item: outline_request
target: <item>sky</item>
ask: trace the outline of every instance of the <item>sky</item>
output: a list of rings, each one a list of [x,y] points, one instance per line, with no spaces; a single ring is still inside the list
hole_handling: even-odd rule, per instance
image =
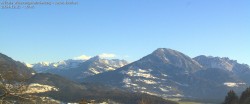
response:
[[[82,55],[93,56],[101,54],[106,57],[124,59],[133,62],[151,53],[158,48],[170,48],[182,52],[190,57],[194,57],[200,55],[227,57],[236,60],[241,63],[245,63],[250,65],[250,11],[250,0],[71,0],[79,3],[76,5],[63,5],[59,6],[53,5],[49,6],[43,5],[37,6],[33,9],[0,9],[0,52],[9,56],[16,60],[28,63],[35,63],[43,61],[53,62],[75,58]],[[18,0],[21,1],[30,1],[28,0]],[[52,0],[56,2],[61,0]]]

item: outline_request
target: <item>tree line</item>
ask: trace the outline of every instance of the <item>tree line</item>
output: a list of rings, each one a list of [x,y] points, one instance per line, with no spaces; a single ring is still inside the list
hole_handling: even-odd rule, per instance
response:
[[[230,90],[227,94],[227,96],[226,96],[224,101],[223,104],[250,104],[250,87],[248,87],[245,91],[244,90],[240,96],[239,98],[236,93],[232,90]]]

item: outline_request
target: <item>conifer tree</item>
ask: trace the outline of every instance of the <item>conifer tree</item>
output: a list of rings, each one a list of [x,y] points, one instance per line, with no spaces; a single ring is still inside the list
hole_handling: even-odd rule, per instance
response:
[[[243,92],[242,93],[240,98],[240,102],[239,100],[240,104],[250,104],[250,87],[248,88]]]
[[[223,104],[239,104],[239,100],[238,97],[233,90],[230,90],[225,98],[225,100]]]

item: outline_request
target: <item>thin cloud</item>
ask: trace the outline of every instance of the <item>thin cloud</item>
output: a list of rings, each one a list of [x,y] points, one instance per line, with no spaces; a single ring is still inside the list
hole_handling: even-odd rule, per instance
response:
[[[91,58],[91,56],[83,55],[76,57],[73,59],[78,60],[87,60]]]
[[[114,54],[107,53],[103,53],[97,56],[100,56],[98,57],[105,58],[115,58],[117,56]]]

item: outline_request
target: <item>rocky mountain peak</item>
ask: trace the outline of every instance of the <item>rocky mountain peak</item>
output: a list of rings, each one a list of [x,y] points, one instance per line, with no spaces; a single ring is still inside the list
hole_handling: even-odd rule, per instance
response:
[[[159,48],[153,52],[149,55],[145,57],[140,60],[141,61],[146,62],[144,61],[157,62],[158,64],[162,63],[160,64],[169,64],[180,68],[189,69],[193,71],[201,69],[203,67],[200,64],[188,56],[182,53],[175,50],[170,49],[166,48]]]
[[[202,56],[198,56],[193,59],[195,60],[201,64],[204,68],[217,68],[226,70],[231,71],[233,70],[235,64],[237,64],[237,61],[233,60],[230,60],[230,59],[226,57],[220,58],[221,57],[216,57],[201,55]]]
[[[86,61],[87,62],[98,62],[102,59],[101,58],[100,56],[95,56]]]

